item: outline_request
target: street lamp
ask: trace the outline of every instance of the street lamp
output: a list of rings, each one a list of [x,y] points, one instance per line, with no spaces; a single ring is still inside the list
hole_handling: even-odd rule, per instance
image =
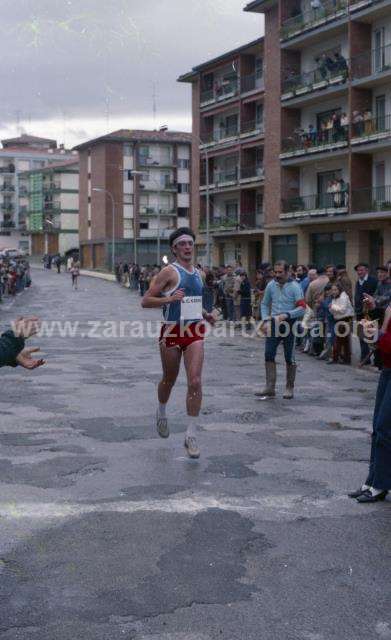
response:
[[[208,151],[206,148],[201,151],[205,154],[206,168],[206,256],[207,266],[210,267],[210,204],[210,200],[209,177],[209,160]],[[205,143],[199,136],[194,134],[198,141],[200,145],[204,145]]]
[[[111,192],[105,188],[97,187],[93,187],[92,191],[104,193],[110,198],[112,206],[112,272],[115,273],[115,205],[114,198]]]

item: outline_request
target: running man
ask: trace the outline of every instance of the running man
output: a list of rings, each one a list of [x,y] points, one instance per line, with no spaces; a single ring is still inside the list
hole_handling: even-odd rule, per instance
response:
[[[189,458],[199,458],[200,454],[196,439],[202,396],[201,378],[204,355],[205,320],[212,324],[216,321],[213,314],[203,311],[202,303],[203,279],[193,264],[193,259],[195,235],[190,228],[183,227],[174,231],[168,240],[176,262],[163,268],[155,277],[142,299],[142,308],[163,308],[164,321],[159,340],[163,372],[162,378],[158,386],[158,405],[156,417],[157,431],[161,437],[167,438],[169,434],[166,406],[179,372],[182,354],[186,371],[188,387],[186,403],[187,411],[187,426],[184,445]]]
[[[72,289],[78,290],[78,280],[80,273],[80,264],[78,261],[74,261],[71,268],[70,272],[72,277]]]

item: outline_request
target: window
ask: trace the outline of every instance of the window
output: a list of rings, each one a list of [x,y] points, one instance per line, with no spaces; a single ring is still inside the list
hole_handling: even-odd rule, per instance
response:
[[[255,120],[256,118],[256,123],[258,126],[263,124],[263,104],[261,103],[257,103],[256,106],[256,113]]]
[[[123,152],[124,156],[128,156],[128,157],[133,155],[133,148],[131,144],[125,143],[123,146]]]
[[[189,208],[185,207],[178,207],[177,211],[178,213],[178,217],[183,217],[188,218],[189,216]]]
[[[149,227],[149,222],[141,222],[139,223],[140,229],[148,229]]]
[[[297,235],[283,235],[271,237],[272,261],[273,263],[279,260],[286,260],[290,264],[297,264]]]
[[[202,85],[202,90],[205,91],[211,90],[213,89],[214,75],[213,73],[208,73],[203,76]]]
[[[146,161],[150,156],[150,151],[149,146],[145,145],[143,145],[139,147],[139,157],[140,163],[145,163]]]
[[[261,78],[263,75],[263,59],[259,57],[258,56],[255,60],[255,72],[256,78]]]
[[[239,263],[241,263],[242,256],[241,251],[241,244],[239,243],[240,244],[235,244],[234,254],[235,256],[235,261]]]
[[[178,168],[181,169],[189,169],[190,165],[190,163],[189,159],[178,159]]]
[[[236,220],[237,219],[238,211],[238,202],[235,200],[225,201],[225,214],[227,218]]]
[[[123,194],[123,203],[125,204],[132,205],[134,202],[134,198],[133,194]]]
[[[187,183],[178,183],[178,193],[184,194],[190,192],[190,185]]]
[[[88,196],[88,203],[91,203],[91,196]]]

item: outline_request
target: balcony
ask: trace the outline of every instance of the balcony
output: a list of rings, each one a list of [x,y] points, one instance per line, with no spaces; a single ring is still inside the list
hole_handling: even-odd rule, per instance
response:
[[[282,152],[279,157],[282,159],[287,159],[293,157],[307,155],[336,149],[346,147],[348,143],[349,125],[342,126],[325,129],[318,132],[314,129],[305,131],[299,130],[291,137],[282,140]]]
[[[4,184],[0,187],[0,191],[3,192],[13,193],[15,192],[15,188],[13,185],[9,184]]]
[[[0,174],[11,174],[15,173],[15,166],[12,164],[8,164],[10,165],[0,167]]]
[[[331,216],[348,213],[348,186],[345,182],[345,190],[332,193],[324,193],[305,196],[298,196],[282,200],[282,212],[279,218],[284,219]]]
[[[305,73],[297,75],[293,74],[286,78],[283,83],[282,90],[281,100],[284,101],[324,89],[345,84],[348,78],[349,71],[347,62],[345,58],[341,57],[339,61],[331,60],[327,63],[320,63],[317,68]]]
[[[171,158],[160,156],[153,156],[139,155],[139,165],[144,167],[165,166],[165,167],[173,165],[173,159]]]
[[[0,222],[0,228],[5,229],[11,229],[15,228],[15,222],[11,220],[4,220]]]
[[[347,15],[347,0],[320,0],[321,7],[314,9],[310,9],[294,16],[284,21],[280,31],[280,36],[282,41],[287,40],[311,30],[315,29],[331,22],[343,16]]]
[[[27,187],[21,186],[19,188],[19,196],[20,196],[24,197],[29,195],[29,189]]]
[[[235,97],[239,92],[239,86],[238,77],[236,75],[230,79],[220,81],[216,80],[214,88],[201,91],[200,100],[200,106],[203,107]]]
[[[368,87],[381,82],[389,78],[389,74],[391,70],[391,44],[369,50],[351,59],[351,76],[352,82],[362,85],[364,81],[369,82]]]
[[[5,212],[13,212],[14,210],[14,205],[11,203],[1,203],[0,205],[0,209]]]
[[[261,165],[250,165],[241,167],[240,174],[240,183],[249,182],[256,182],[264,179],[264,167]]]
[[[264,91],[264,80],[262,70],[255,73],[242,76],[240,81],[241,89],[242,94],[251,92],[256,91]]]
[[[225,170],[215,170],[213,180],[214,186],[219,188],[224,187],[236,185],[238,182],[238,167],[234,167],[236,168]]]
[[[352,193],[352,213],[358,213],[383,212],[391,212],[391,185],[386,185],[388,186],[375,187],[353,190]]]
[[[245,121],[241,123],[240,132],[240,138],[248,137],[254,135],[259,135],[264,133],[264,126],[263,122],[254,119],[252,120]]]
[[[158,217],[160,214],[160,217],[170,217],[177,216],[177,210],[175,209],[160,209],[153,207],[140,207],[140,217],[150,216],[154,217]]]
[[[171,182],[169,181],[160,183],[157,181],[148,180],[144,180],[141,178],[140,184],[140,188],[145,191],[164,191],[177,192],[178,186],[176,182]]]
[[[385,3],[384,2],[384,0],[350,0],[350,8],[349,6],[350,12],[352,12],[359,11],[367,9],[376,8],[377,5]]]
[[[371,143],[381,143],[381,141],[390,139],[391,133],[391,115],[382,116],[373,118],[365,118],[361,121],[352,123],[352,135],[351,144],[355,145]]]
[[[239,222],[237,217],[214,217],[210,222],[209,228],[213,231],[219,230],[223,231],[227,231],[234,230],[239,228]],[[206,231],[206,221],[202,221],[199,226],[199,231]]]

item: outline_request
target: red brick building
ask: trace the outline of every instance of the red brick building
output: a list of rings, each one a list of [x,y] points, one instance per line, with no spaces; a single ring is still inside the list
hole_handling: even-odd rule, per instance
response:
[[[189,224],[191,153],[191,134],[162,130],[156,131],[120,130],[76,146],[80,160],[79,221],[80,252],[82,264],[85,268],[105,268],[111,265],[113,230],[113,204],[114,208],[114,251],[116,260],[136,261],[141,264],[156,264],[159,241],[161,257],[168,252],[168,236],[175,227]]]
[[[198,253],[200,261],[206,262],[206,214],[208,197],[210,210],[210,242],[213,247],[213,264],[229,263],[239,260],[246,264],[254,265],[262,256],[263,220],[264,157],[263,153],[264,123],[263,39],[261,38],[198,66],[179,78],[179,82],[190,82],[192,86],[193,138],[192,208],[191,219],[193,228],[198,230]],[[209,173],[209,194],[206,180]]]
[[[272,260],[282,257],[293,263],[346,263],[350,272],[359,260],[368,261],[373,267],[391,258],[391,1],[384,0],[253,0],[244,10],[264,14],[266,37],[198,67],[179,79],[193,83],[194,172],[193,181],[194,224],[199,218],[201,233],[205,214],[204,178],[205,152],[208,148],[210,168],[211,220],[216,262],[231,262],[239,256],[250,271],[255,268],[257,260]],[[254,184],[243,183],[243,168],[250,166],[265,168]],[[262,107],[262,131],[248,131],[245,122],[259,119]],[[263,81],[249,92],[246,78],[253,74]],[[226,118],[225,139],[212,121]],[[219,203],[232,194],[224,216]],[[232,114],[236,109],[238,135],[227,136],[237,125]],[[196,206],[197,181],[200,185],[200,205]],[[228,179],[225,183],[214,177],[216,166],[218,175]],[[235,229],[228,228],[231,218],[238,223]],[[237,164],[229,159],[236,154]],[[200,170],[196,156],[200,155]],[[235,193],[237,210],[233,203]]]

